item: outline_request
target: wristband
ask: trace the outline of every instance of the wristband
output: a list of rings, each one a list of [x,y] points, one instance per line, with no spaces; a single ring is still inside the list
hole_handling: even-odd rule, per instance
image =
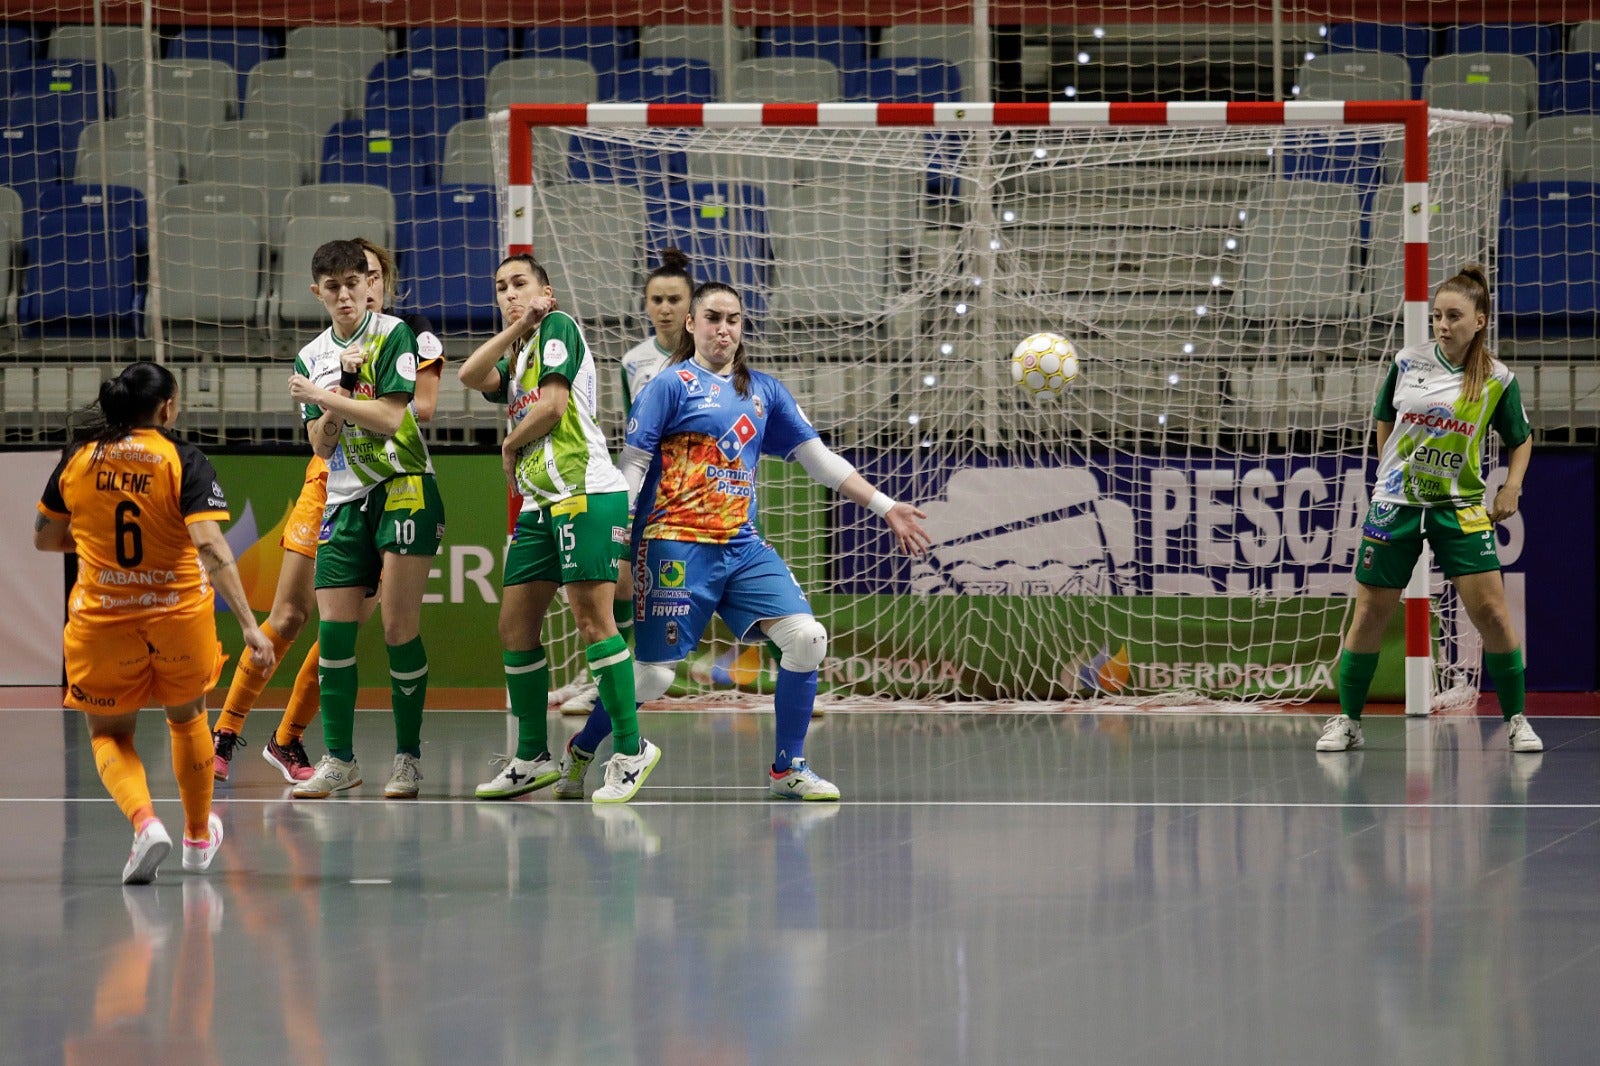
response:
[[[890,510],[896,506],[896,501],[881,491],[876,491],[865,506],[879,517],[885,517]]]
[[[354,395],[359,383],[359,372],[345,370],[341,369],[339,387]]]

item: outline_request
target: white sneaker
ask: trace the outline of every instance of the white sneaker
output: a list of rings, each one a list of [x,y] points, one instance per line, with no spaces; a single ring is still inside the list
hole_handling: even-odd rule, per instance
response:
[[[1538,753],[1544,750],[1543,743],[1523,714],[1517,714],[1507,721],[1507,734],[1510,750],[1519,753]]]
[[[524,760],[508,755],[501,755],[491,759],[491,763],[500,763],[504,766],[493,779],[476,787],[475,798],[486,800],[506,799],[532,792],[555,783],[562,775],[554,759],[547,751],[531,760]]]
[[[126,885],[150,883],[155,879],[159,865],[171,851],[172,843],[169,835],[160,819],[151,819],[134,838],[130,854],[122,874],[122,883]]]
[[[622,803],[632,798],[639,790],[660,759],[661,750],[647,739],[641,738],[639,754],[633,755],[615,754],[605,763],[605,781],[593,795],[593,803]]]
[[[417,799],[422,776],[419,757],[402,752],[394,756],[391,775],[384,787],[383,794],[385,798],[396,799]]]
[[[192,840],[185,834],[183,844],[182,866],[186,871],[203,872],[209,867],[224,838],[223,825],[218,815],[213,811],[208,819],[209,840]]]
[[[586,773],[594,758],[594,753],[586,753],[574,746],[570,738],[559,763],[559,776],[552,791],[558,800],[575,799],[582,799],[584,795],[584,780]]]
[[[811,770],[806,759],[797,758],[792,761],[788,770],[780,775],[768,769],[769,793],[773,796],[789,800],[836,801],[840,799],[840,793],[837,787]]]
[[[335,792],[350,789],[363,783],[357,760],[353,758],[348,761],[341,760],[329,754],[322,757],[310,778],[295,785],[291,794],[296,798],[308,798],[317,799],[326,798]]]
[[[154,947],[159,948],[167,942],[170,932],[170,923],[161,910],[156,888],[149,889],[124,887],[123,892],[124,905],[131,920],[134,934]]]
[[[1364,747],[1364,736],[1360,721],[1341,714],[1327,719],[1323,732],[1315,746],[1315,750],[1321,752],[1333,752],[1359,749]]]
[[[599,695],[597,684],[589,683],[580,687],[577,692],[562,703],[559,710],[562,715],[580,715],[587,716],[591,711]]]
[[[186,928],[197,928],[203,924],[212,935],[221,932],[225,908],[223,898],[210,879],[187,879],[183,885],[184,920]]]

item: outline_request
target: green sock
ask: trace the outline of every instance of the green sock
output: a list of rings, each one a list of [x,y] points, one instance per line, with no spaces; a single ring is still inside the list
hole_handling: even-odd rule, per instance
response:
[[[632,656],[625,640],[620,634],[586,648],[586,657],[604,706],[612,719],[615,751],[625,755],[637,755],[640,750]]]
[[[542,646],[526,651],[503,651],[503,665],[512,714],[518,719],[518,739],[516,759],[531,760],[548,750],[548,735],[547,720],[549,696],[549,673],[547,657]]]
[[[630,648],[633,646],[634,606],[634,600],[613,600],[613,618],[619,633],[625,640]]]
[[[318,676],[320,687],[320,708],[325,744],[330,755],[346,761],[353,759],[353,722],[358,683],[356,650],[358,623],[321,620],[318,627],[319,651]]]
[[[1338,686],[1341,711],[1355,721],[1360,719],[1371,683],[1378,667],[1379,653],[1361,653],[1343,649],[1341,653],[1338,666]]]
[[[1486,670],[1494,683],[1503,718],[1509,721],[1513,716],[1524,713],[1525,699],[1525,671],[1522,653],[1520,647],[1506,653],[1485,653],[1484,659]]]
[[[429,665],[421,635],[404,644],[388,646],[392,704],[396,736],[396,752],[420,757],[420,736],[423,712],[428,684]]]

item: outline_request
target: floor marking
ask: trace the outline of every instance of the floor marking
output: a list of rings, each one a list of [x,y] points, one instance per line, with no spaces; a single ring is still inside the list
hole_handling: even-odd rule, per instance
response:
[[[348,882],[350,885],[365,886],[383,886],[392,885],[392,880],[385,878],[362,878],[360,879],[352,879]]]
[[[837,805],[842,808],[889,807],[974,808],[1194,809],[1419,810],[1551,810],[1600,811],[1600,803],[1468,803],[1346,802],[1194,801],[1007,800],[846,800]],[[304,809],[332,810],[352,806],[382,806],[399,810],[414,806],[469,806],[487,809],[593,809],[593,803],[557,802],[488,803],[471,798],[421,798],[403,801],[345,796],[335,800],[310,802]],[[769,810],[828,809],[824,804],[761,798],[744,799],[633,800],[626,806],[658,808],[689,807],[757,807]],[[37,803],[113,804],[109,797],[0,797],[0,803]],[[288,800],[246,797],[216,801],[217,806],[282,804]],[[178,803],[177,797],[162,798],[158,802]],[[718,786],[733,791],[733,786]]]

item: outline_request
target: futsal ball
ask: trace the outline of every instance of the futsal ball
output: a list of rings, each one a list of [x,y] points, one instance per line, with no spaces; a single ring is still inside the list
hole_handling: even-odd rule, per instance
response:
[[[1078,373],[1078,360],[1071,343],[1065,338],[1055,333],[1040,332],[1026,338],[1014,349],[1011,360],[1011,374],[1013,381],[1029,392],[1038,395],[1056,393],[1073,381]]]

